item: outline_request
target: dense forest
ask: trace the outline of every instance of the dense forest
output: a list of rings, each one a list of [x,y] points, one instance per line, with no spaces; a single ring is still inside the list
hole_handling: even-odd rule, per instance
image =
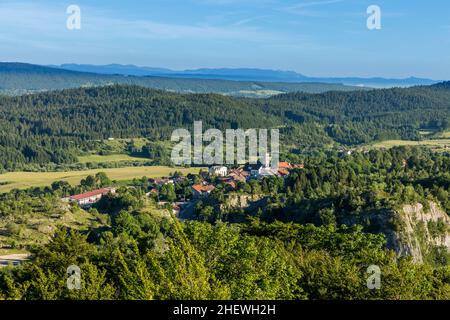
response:
[[[304,170],[296,169],[287,179],[269,178],[241,183],[236,191],[219,186],[211,197],[196,204],[197,219],[181,222],[166,212],[164,208],[155,209],[159,200],[173,200],[186,195],[185,181],[200,179],[194,174],[172,186],[172,194],[160,189],[160,199],[144,196],[154,185],[147,179],[137,179],[119,189],[117,195],[107,197],[87,212],[75,207],[68,209],[59,200],[60,196],[112,184],[104,174],[86,178],[79,187],[56,181],[52,186],[12,192],[0,196],[0,225],[6,222],[6,232],[15,245],[29,239],[25,226],[34,232],[41,230],[51,241],[26,246],[33,254],[32,261],[19,266],[0,269],[0,299],[450,299],[450,272],[448,251],[428,245],[427,256],[422,263],[414,262],[410,256],[397,256],[385,233],[387,226],[379,229],[375,219],[364,219],[369,215],[381,218],[386,211],[401,211],[401,205],[409,203],[435,203],[449,213],[450,165],[448,156],[430,153],[423,149],[395,148],[389,151],[377,151],[340,158],[306,157]],[[230,203],[222,199],[236,195],[259,196],[267,202],[263,208],[250,207],[245,211],[224,207],[218,212],[216,204]],[[82,273],[81,290],[68,290],[66,283],[70,264],[79,266]],[[381,270],[381,289],[372,291],[367,288],[368,268],[376,264]],[[62,223],[49,235],[46,228],[36,226],[36,216]],[[67,215],[81,215],[80,211],[89,218],[84,226],[67,224]],[[437,238],[448,231],[448,225],[441,226],[438,222],[427,226]]]
[[[313,146],[322,147],[327,144],[338,144],[350,146],[386,139],[420,139],[419,129],[445,130],[449,128],[450,106],[450,90],[444,82],[436,86],[349,92],[330,92],[319,94],[291,93],[264,99],[235,98],[212,94],[179,94],[133,86],[114,86],[74,89],[20,96],[0,98],[0,170],[17,170],[30,169],[30,165],[73,164],[81,150],[88,149],[96,141],[111,138],[133,138],[144,137],[154,141],[167,141],[175,128],[191,128],[195,120],[202,120],[204,129],[213,128],[221,129],[232,128],[280,128],[283,145],[299,150]]]
[[[344,157],[314,157],[305,159],[305,168],[294,170],[287,178],[273,177],[241,184],[231,194],[227,185],[217,188],[208,199],[203,199],[196,204],[194,217],[199,220],[214,223],[218,221],[226,221],[232,223],[239,223],[256,218],[271,224],[276,221],[291,222],[302,224],[348,226],[361,225],[366,232],[386,234],[389,247],[393,249],[398,245],[389,232],[402,229],[402,218],[397,214],[405,205],[421,203],[426,213],[430,208],[430,203],[437,203],[442,210],[444,219],[450,211],[450,159],[447,155],[432,153],[424,149],[399,147],[386,151],[373,150],[365,154],[360,153]],[[447,248],[442,248],[438,245],[424,245],[423,258],[431,264],[450,265],[450,256]],[[436,225],[428,225],[437,237],[445,236],[449,226],[443,219]],[[252,203],[245,207],[233,205],[241,195],[251,195]],[[419,237],[421,230],[416,230],[415,236]]]

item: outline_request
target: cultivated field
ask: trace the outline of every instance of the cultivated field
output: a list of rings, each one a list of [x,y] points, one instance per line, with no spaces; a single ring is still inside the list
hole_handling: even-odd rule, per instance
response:
[[[14,172],[2,174],[0,176],[0,192],[7,192],[14,188],[23,189],[40,186],[48,186],[55,181],[66,181],[73,185],[79,184],[81,180],[85,178],[89,175],[94,175],[99,172],[104,172],[113,180],[130,180],[136,178],[140,178],[144,176],[151,178],[166,176],[175,171],[180,171],[184,174],[193,173],[198,173],[201,168],[175,168],[160,166],[152,166],[150,167],[128,167],[122,168],[100,169],[65,172]]]
[[[442,139],[443,138],[449,138],[450,140],[450,131],[447,131],[441,134]]]
[[[376,148],[384,148],[388,149],[397,146],[426,146],[438,151],[450,150],[450,139],[435,139],[431,140],[416,141],[400,140],[389,140],[369,145],[369,147]]]
[[[148,159],[140,157],[134,157],[124,154],[114,154],[110,155],[97,155],[79,156],[77,160],[81,163],[89,163],[87,162],[96,163],[110,162],[131,161],[148,161],[151,159]]]

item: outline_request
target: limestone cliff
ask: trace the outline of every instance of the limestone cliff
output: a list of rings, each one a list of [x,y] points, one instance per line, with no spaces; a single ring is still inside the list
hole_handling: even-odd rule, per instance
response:
[[[450,218],[436,203],[430,202],[428,208],[424,209],[423,205],[419,203],[414,205],[404,205],[402,209],[395,213],[396,223],[396,229],[391,232],[387,232],[388,245],[394,249],[398,255],[409,255],[413,257],[414,261],[419,262],[423,262],[426,257],[433,253],[433,250],[444,250],[450,253]]]

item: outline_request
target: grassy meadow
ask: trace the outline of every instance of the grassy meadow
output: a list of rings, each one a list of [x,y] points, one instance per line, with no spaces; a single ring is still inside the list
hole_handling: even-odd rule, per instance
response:
[[[66,181],[73,185],[79,184],[81,180],[85,178],[89,175],[94,175],[99,172],[104,172],[113,180],[121,181],[124,180],[130,180],[136,178],[140,178],[144,176],[151,178],[161,177],[166,176],[175,171],[180,171],[184,174],[193,173],[198,173],[201,168],[178,168],[159,166],[152,166],[150,167],[130,167],[118,168],[98,169],[78,171],[62,172],[11,172],[3,174],[0,174],[0,192],[7,192],[13,189],[24,189],[32,187],[48,186],[55,181]]]
[[[94,155],[83,156],[79,156],[77,160],[81,163],[99,163],[110,162],[131,161],[148,161],[151,159],[148,159],[140,157],[135,157],[124,154],[99,155],[98,155],[92,154]]]
[[[401,140],[389,140],[376,143],[369,145],[369,147],[379,149],[383,148],[388,149],[397,146],[425,146],[430,148],[436,151],[446,151],[450,150],[450,138],[443,138],[441,139],[436,139],[419,141]]]

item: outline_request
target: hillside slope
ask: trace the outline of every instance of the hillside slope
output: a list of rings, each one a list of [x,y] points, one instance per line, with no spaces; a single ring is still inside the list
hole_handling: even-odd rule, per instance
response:
[[[361,92],[331,92],[320,94],[287,94],[265,99],[252,99],[236,98],[213,94],[183,94],[161,91],[135,86],[113,86],[73,89],[13,97],[0,97],[0,164],[7,169],[25,163],[73,163],[76,159],[76,152],[85,149],[87,143],[110,138],[148,138],[153,141],[168,141],[174,129],[183,128],[192,129],[194,121],[202,120],[204,129],[214,128],[222,130],[230,128],[279,128],[283,148],[300,149],[337,144],[352,146],[388,139],[421,139],[420,128],[432,128],[437,131],[448,129],[450,122],[450,90],[431,87],[419,87],[404,89],[390,89]]]

